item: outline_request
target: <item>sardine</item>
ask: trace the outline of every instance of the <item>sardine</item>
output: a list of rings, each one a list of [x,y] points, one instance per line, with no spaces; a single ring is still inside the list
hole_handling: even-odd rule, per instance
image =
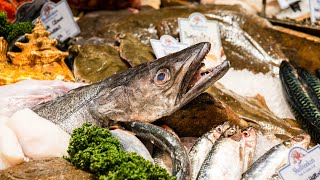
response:
[[[111,130],[111,134],[118,139],[119,139],[121,148],[127,152],[135,152],[141,156],[145,159],[153,163],[154,163],[153,159],[150,154],[148,150],[140,140],[133,134],[124,130],[118,129],[114,129],[116,130]]]
[[[275,146],[268,151],[256,161],[252,164],[250,168],[244,173],[243,174],[241,179],[244,180],[265,180],[272,177],[280,167],[284,165],[287,161],[290,148],[294,146],[300,146],[306,148],[309,144],[310,140],[310,136],[305,134],[304,134],[294,137]]]
[[[303,129],[307,131],[316,142],[320,142],[320,112],[314,104],[304,88],[303,88],[298,79],[295,69],[288,63],[290,62],[283,61],[280,66],[280,72],[279,72],[285,95],[286,98],[292,109],[297,120],[302,126]]]
[[[139,122],[122,122],[121,124],[128,130],[134,132],[138,136],[150,140],[158,147],[169,154],[171,158],[172,162],[172,175],[176,176],[178,180],[182,180],[189,179],[190,173],[190,164],[189,159],[187,153],[180,140],[175,136],[171,133],[158,126],[152,124]]]
[[[252,162],[254,154],[256,149],[257,141],[257,136],[255,130],[252,128],[254,127],[249,127],[242,131],[242,141],[244,141],[245,142],[241,143],[243,150],[244,154],[242,170],[242,173],[246,171],[251,165],[254,162]]]
[[[81,126],[85,121],[100,126],[109,126],[110,120],[117,121],[129,121],[152,122],[164,116],[168,116],[196,97],[224,75],[230,67],[229,61],[225,61],[215,67],[203,67],[203,60],[210,49],[210,43],[204,42],[192,46],[183,50],[169,55],[154,61],[144,63],[112,76],[104,80],[91,85],[81,87],[73,90],[57,99],[43,104],[33,109],[39,115],[57,124],[64,130],[69,133],[74,129]]]
[[[207,155],[211,149],[216,140],[220,137],[221,134],[225,132],[225,130],[229,128],[230,126],[229,122],[225,122],[223,125],[219,125],[216,127],[211,129],[210,131],[206,133],[197,140],[191,149],[189,153],[189,157],[191,165],[191,180],[192,180],[196,179],[202,164],[204,161]]]
[[[244,152],[244,148],[245,144],[250,144],[254,141],[256,141],[255,136],[250,133],[254,133],[253,129],[250,127],[241,133],[239,132],[230,137],[226,137],[225,134],[218,139],[210,151],[201,167],[200,171],[197,177],[198,180],[202,180],[221,179],[219,180],[228,179],[232,180],[235,179],[240,179],[244,165],[246,153]]]

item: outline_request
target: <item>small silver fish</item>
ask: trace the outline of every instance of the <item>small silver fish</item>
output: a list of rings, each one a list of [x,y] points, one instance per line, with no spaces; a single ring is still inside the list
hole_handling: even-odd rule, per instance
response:
[[[303,134],[298,136],[294,137],[275,146],[268,151],[256,161],[252,164],[250,168],[244,173],[243,174],[241,179],[244,180],[265,180],[269,179],[275,174],[277,170],[287,162],[287,158],[290,148],[294,146],[300,146],[305,148],[309,145],[310,141],[310,136],[306,134]]]
[[[144,145],[134,134],[124,130],[118,129],[114,129],[116,130],[111,130],[111,132],[112,136],[116,137],[120,142],[120,145],[123,150],[130,153],[131,152],[135,152],[141,156],[145,159],[150,161],[150,162],[154,163],[154,161],[152,157],[147,149]]]
[[[207,155],[211,149],[216,140],[220,137],[220,135],[226,131],[230,126],[229,122],[226,122],[222,125],[218,125],[217,127],[213,128],[198,139],[192,147],[189,153],[189,157],[191,165],[191,180],[195,180],[197,176],[202,164],[204,161]]]
[[[215,179],[224,180],[228,179],[232,180],[241,179],[242,170],[244,165],[246,153],[242,151],[244,151],[244,144],[251,144],[254,140],[254,132],[251,128],[250,130],[246,130],[242,132],[237,131],[237,133],[230,137],[226,137],[225,134],[219,138],[213,146],[206,158],[200,169],[200,171],[197,177],[198,180],[210,180]],[[248,135],[244,135],[244,133],[248,133]]]
[[[243,147],[244,155],[242,171],[242,173],[246,171],[251,165],[255,150],[256,150],[257,140],[257,136],[254,129],[251,127],[249,127],[242,131],[242,141],[246,141],[243,143],[242,142]]]

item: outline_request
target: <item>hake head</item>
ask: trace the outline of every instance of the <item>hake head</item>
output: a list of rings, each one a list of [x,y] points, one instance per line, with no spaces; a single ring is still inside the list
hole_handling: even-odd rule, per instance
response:
[[[206,42],[202,42],[180,51],[150,62],[145,63],[113,76],[101,82],[101,89],[97,97],[94,101],[91,109],[92,113],[100,119],[106,118],[117,121],[133,121],[152,122],[164,116],[168,116],[203,92],[211,85],[226,73],[230,66],[228,61],[223,61],[220,65],[213,67],[206,67],[203,61],[210,49],[210,43]]]

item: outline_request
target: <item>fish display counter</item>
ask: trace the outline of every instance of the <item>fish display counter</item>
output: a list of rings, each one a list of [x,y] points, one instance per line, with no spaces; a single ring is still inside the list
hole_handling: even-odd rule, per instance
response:
[[[92,3],[87,10],[83,5],[75,11],[75,2],[69,1],[80,30],[78,34],[63,41],[52,38],[46,23],[41,21],[8,23],[6,13],[0,11],[0,179],[150,179],[209,180],[213,179],[238,180],[257,179],[261,180],[286,179],[281,171],[291,163],[289,156],[294,148],[302,148],[307,152],[316,149],[320,138],[320,80],[316,75],[320,68],[320,38],[312,35],[297,33],[274,26],[266,19],[244,9],[238,5],[202,5],[185,1],[164,2],[158,9],[137,5],[135,0],[117,7],[105,4],[108,8],[97,9]],[[193,23],[203,23],[200,29],[206,26],[218,27],[215,36],[210,35],[212,28],[200,35],[195,31],[181,31],[181,19],[190,19],[197,16]],[[182,33],[191,33],[187,38],[198,38],[191,44],[184,43]],[[159,57],[158,49],[175,42]],[[164,43],[158,47],[152,42]],[[305,46],[311,51],[299,50]]]

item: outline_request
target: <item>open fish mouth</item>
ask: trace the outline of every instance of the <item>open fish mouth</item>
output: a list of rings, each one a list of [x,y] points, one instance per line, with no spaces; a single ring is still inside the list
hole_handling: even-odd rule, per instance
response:
[[[218,63],[215,63],[217,62],[211,63],[207,61],[216,61],[218,60],[206,59],[206,55],[209,53],[210,49],[210,43],[204,42],[205,43],[201,43],[202,47],[194,58],[192,62],[188,68],[188,70],[186,73],[183,81],[185,86],[182,89],[182,93],[181,91],[182,96],[181,100],[184,101],[188,102],[194,97],[200,94],[215,82],[221,78],[227,72],[230,67],[230,63],[226,60],[222,62],[217,65],[214,65]]]

